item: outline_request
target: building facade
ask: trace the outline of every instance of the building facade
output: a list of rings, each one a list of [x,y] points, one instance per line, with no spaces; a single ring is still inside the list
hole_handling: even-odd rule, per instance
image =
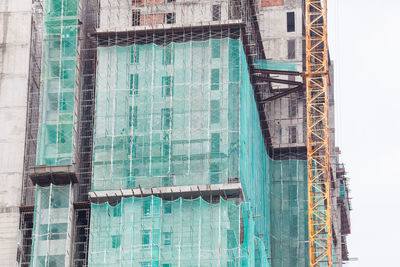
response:
[[[175,0],[43,0],[33,2],[32,11],[26,15],[31,19],[31,36],[26,40],[30,45],[29,69],[26,69],[26,120],[18,121],[24,128],[20,143],[25,149],[18,158],[22,165],[18,167],[20,187],[11,189],[22,198],[14,203],[15,218],[11,225],[19,235],[12,236],[8,244],[10,266],[218,266],[308,266],[308,249],[307,170],[305,141],[305,97],[301,74],[304,67],[303,1],[250,1],[232,0],[210,1]],[[332,137],[332,192],[335,266],[340,266],[347,256],[345,236],[350,233],[347,181]],[[330,126],[334,135],[334,115]],[[334,107],[332,85],[331,93],[332,111]]]

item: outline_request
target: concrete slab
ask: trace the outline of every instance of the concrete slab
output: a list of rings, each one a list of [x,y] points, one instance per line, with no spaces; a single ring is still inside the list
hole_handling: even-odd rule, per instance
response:
[[[200,197],[206,200],[209,200],[220,196],[225,199],[230,198],[243,198],[243,191],[240,183],[233,183],[231,184],[216,184],[181,186],[160,187],[154,188],[142,188],[126,189],[102,191],[95,191],[89,192],[89,198],[92,203],[101,203],[118,201],[123,197],[145,197],[153,195],[166,200],[173,200],[181,197],[185,199],[192,199]]]

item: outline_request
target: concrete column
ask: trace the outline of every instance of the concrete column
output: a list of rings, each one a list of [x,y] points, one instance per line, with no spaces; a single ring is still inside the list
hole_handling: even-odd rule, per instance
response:
[[[24,151],[28,82],[29,64],[31,17],[31,0],[2,0],[0,3],[0,128],[0,224],[0,265],[5,266],[16,266],[17,241],[18,237],[19,217],[19,208],[21,196]]]

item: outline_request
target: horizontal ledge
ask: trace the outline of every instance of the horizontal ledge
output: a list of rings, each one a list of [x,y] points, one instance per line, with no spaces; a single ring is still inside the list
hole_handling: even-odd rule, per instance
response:
[[[207,28],[217,28],[219,29],[224,28],[228,28],[234,26],[238,27],[239,26],[243,26],[244,22],[239,19],[234,20],[229,20],[222,22],[224,23],[218,22],[199,23],[185,24],[160,24],[146,25],[132,26],[124,28],[116,28],[111,30],[108,28],[96,28],[95,34],[99,35],[103,35],[123,33],[129,32],[141,34],[140,33],[152,32],[165,31],[188,30],[193,30]]]
[[[123,197],[129,198],[130,197],[139,197],[156,196],[166,200],[174,200],[178,198],[191,199],[201,197],[206,200],[212,200],[212,198],[221,196],[226,199],[235,198],[243,198],[243,193],[241,183],[232,183],[230,184],[213,184],[201,185],[179,186],[160,187],[152,188],[146,188],[124,189],[117,190],[95,191],[89,192],[89,200],[93,203],[101,203],[118,201]]]
[[[74,165],[63,165],[55,166],[41,165],[37,165],[39,166],[34,166],[29,169],[29,176],[32,181],[33,185],[47,186],[52,183],[56,185],[65,185],[71,183],[77,183],[78,181],[75,171]]]

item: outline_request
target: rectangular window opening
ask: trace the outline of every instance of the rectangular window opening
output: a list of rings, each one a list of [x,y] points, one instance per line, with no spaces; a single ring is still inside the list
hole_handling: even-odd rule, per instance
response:
[[[121,207],[114,207],[113,210],[113,217],[120,217],[121,215]]]
[[[219,90],[220,76],[220,70],[218,69],[212,69],[211,72],[211,90]]]
[[[170,46],[168,46],[163,49],[163,64],[166,65],[170,65],[172,62],[172,47]]]
[[[141,17],[140,10],[133,10],[132,13],[132,26],[139,26],[140,24],[140,19]]]
[[[131,64],[138,63],[139,63],[139,57],[140,53],[139,52],[139,48],[137,46],[133,46],[132,45],[130,54],[131,58]]]
[[[297,99],[293,94],[289,99],[289,103],[288,112],[289,118],[293,118],[297,116]]]
[[[295,40],[288,40],[287,43],[288,59],[295,59]]]
[[[161,111],[161,116],[162,116],[161,120],[162,124],[162,129],[168,129],[172,128],[173,123],[172,118],[172,109],[170,108],[163,108]]]
[[[130,111],[129,116],[130,116],[129,119],[129,126],[134,128],[135,129],[137,127],[137,123],[138,119],[137,121],[138,108],[139,107],[135,106],[132,108],[130,105],[129,109],[129,113]]]
[[[295,30],[295,13],[293,12],[287,12],[287,32],[294,32]]]
[[[211,57],[214,58],[220,58],[220,51],[221,49],[220,40],[218,40],[212,39],[211,42]]]
[[[149,202],[144,202],[143,204],[143,208],[142,212],[143,216],[150,216],[151,212],[151,203]]]
[[[172,76],[166,76],[162,77],[162,96],[164,97],[173,96],[173,86],[174,80]]]
[[[143,230],[142,233],[142,245],[149,245],[150,243],[150,230]]]
[[[167,24],[175,24],[176,22],[176,13],[166,13],[164,16],[164,23]]]
[[[220,134],[218,133],[213,133],[212,132],[211,137],[210,152],[213,153],[219,153],[220,151]]]
[[[112,248],[119,248],[120,246],[120,235],[113,235],[112,238]]]
[[[163,240],[162,243],[163,241],[163,245],[171,245],[171,232],[163,232],[162,236]]]
[[[221,20],[221,5],[219,4],[217,4],[212,6],[212,19],[213,21],[217,21]]]
[[[210,123],[219,123],[220,121],[220,104],[219,100],[211,100],[210,107]]]
[[[164,214],[172,214],[172,207],[171,203],[167,202],[165,202],[164,205]]]
[[[293,144],[297,142],[296,138],[297,136],[297,130],[295,126],[290,126],[289,129],[289,143]]]

